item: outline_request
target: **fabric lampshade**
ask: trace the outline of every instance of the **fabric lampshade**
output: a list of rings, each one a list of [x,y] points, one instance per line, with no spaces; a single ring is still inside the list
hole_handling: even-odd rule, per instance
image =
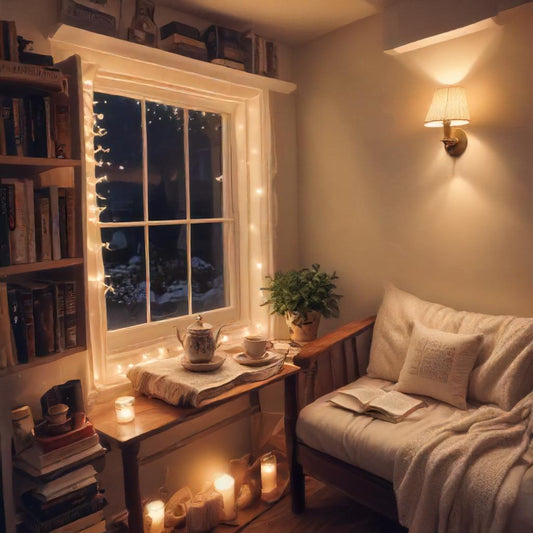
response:
[[[450,121],[450,126],[460,126],[470,123],[470,117],[468,105],[464,88],[460,87],[446,87],[437,89],[434,94],[433,99],[426,117],[424,126],[429,127],[442,127],[445,120]]]

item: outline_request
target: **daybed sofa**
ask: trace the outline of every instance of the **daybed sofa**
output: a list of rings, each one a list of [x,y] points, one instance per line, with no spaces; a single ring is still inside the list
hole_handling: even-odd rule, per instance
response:
[[[286,419],[291,467],[291,487],[293,510],[300,513],[305,509],[304,473],[338,488],[359,502],[399,522],[414,532],[533,532],[533,448],[531,444],[533,429],[533,319],[486,315],[456,310],[422,300],[393,286],[388,286],[377,317],[349,324],[306,345],[294,360],[302,369],[299,390],[288,390]],[[427,405],[395,424],[342,409],[327,400],[340,388],[351,388],[357,384],[403,391],[425,401]]]

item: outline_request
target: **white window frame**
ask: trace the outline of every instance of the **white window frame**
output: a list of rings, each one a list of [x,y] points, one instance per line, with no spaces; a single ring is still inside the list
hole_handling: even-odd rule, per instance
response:
[[[240,319],[240,288],[238,282],[239,266],[236,261],[238,254],[235,246],[238,241],[238,210],[235,206],[237,199],[233,197],[232,184],[235,179],[232,173],[232,148],[229,138],[234,120],[233,109],[218,102],[210,103],[209,108],[199,108],[206,103],[199,100],[196,106],[187,108],[179,94],[171,95],[172,101],[156,100],[145,95],[150,92],[139,87],[137,92],[131,92],[127,89],[116,87],[97,77],[94,83],[93,94],[99,92],[178,107],[191,110],[197,110],[221,114],[223,118],[223,159],[222,166],[224,174],[223,185],[223,217],[200,221],[189,217],[181,220],[170,220],[171,225],[184,225],[188,227],[198,222],[219,222],[227,224],[224,234],[224,247],[229,257],[224,256],[225,266],[225,286],[229,304],[224,308],[202,312],[203,319],[218,323],[234,322]],[[136,359],[135,346],[151,346],[154,337],[159,339],[164,352],[168,349],[172,350],[172,346],[175,342],[175,337],[171,336],[170,344],[165,338],[174,327],[182,328],[191,321],[191,314],[165,320],[148,322],[115,330],[106,330],[107,351],[108,359],[114,359],[124,368],[123,360],[130,359],[125,363],[130,364]],[[148,221],[144,220],[132,223],[126,222],[97,222],[99,229],[117,227],[140,227],[144,228],[162,225],[167,225],[170,221]],[[143,157],[143,196],[145,211],[147,211],[147,190],[145,180],[147,180],[147,159]],[[143,139],[143,152],[145,156],[147,148]],[[188,99],[188,106],[192,104],[194,100]],[[190,249],[190,237],[187,243]],[[145,240],[147,236],[147,230],[145,229]],[[189,196],[186,203],[189,205]],[[102,271],[97,274],[101,277]]]
[[[51,40],[53,55],[58,61],[77,53],[81,56],[83,91],[83,115],[81,119],[85,136],[82,170],[85,176],[86,223],[85,228],[86,251],[88,340],[94,388],[100,392],[127,382],[125,375],[128,365],[147,359],[165,356],[177,347],[176,337],[167,322],[150,324],[150,337],[124,337],[134,348],[123,349],[120,339],[111,343],[106,331],[103,265],[101,255],[102,250],[95,198],[93,139],[93,91],[143,96],[149,99],[193,109],[211,110],[228,115],[228,131],[233,149],[229,155],[235,184],[232,195],[239,208],[235,216],[236,238],[235,273],[238,278],[228,314],[219,316],[217,310],[205,313],[206,320],[219,324],[229,318],[233,325],[224,331],[231,337],[233,331],[238,339],[247,331],[270,333],[271,321],[266,308],[259,306],[263,299],[260,289],[264,281],[264,275],[273,272],[273,253],[274,201],[272,191],[273,172],[269,106],[269,86],[281,86],[283,92],[293,92],[295,85],[277,80],[263,79],[224,68],[178,57],[165,52],[62,26]],[[181,329],[191,322],[191,317],[175,319]],[[176,63],[177,68],[168,67],[168,63]],[[134,327],[129,329],[141,331],[144,327]],[[255,83],[247,86],[248,79]],[[189,70],[182,65],[194,67]]]

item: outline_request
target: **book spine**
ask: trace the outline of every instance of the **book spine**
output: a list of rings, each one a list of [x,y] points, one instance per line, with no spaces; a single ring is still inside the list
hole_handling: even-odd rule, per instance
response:
[[[58,190],[59,221],[60,246],[61,256],[65,258],[69,256],[68,254],[67,235],[67,216],[66,193],[65,188],[60,187]]]
[[[6,31],[7,33],[6,21],[0,21],[0,59],[2,60],[6,60],[7,58],[7,53],[5,49],[6,48],[4,42]]]
[[[24,115],[23,100],[20,98],[13,98],[12,101],[14,134],[16,153],[15,155],[24,156]]]
[[[18,363],[28,363],[28,357],[26,344],[25,327],[23,321],[23,314],[19,305],[19,301],[16,288],[8,286],[7,293],[11,327],[15,341],[16,359]]]
[[[14,227],[10,233],[10,246],[11,260],[12,264],[22,264],[28,262],[27,245],[27,225],[26,221],[25,192],[24,183],[19,180],[3,180],[3,182],[14,186],[14,201],[10,208],[15,216],[11,217],[14,222]]]
[[[7,284],[0,281],[0,368],[5,368],[13,365],[15,361],[13,335],[11,330],[11,326],[8,301]]]
[[[55,157],[60,158],[71,158],[70,109],[68,95],[64,93],[61,93],[53,96],[53,114],[55,150]]]
[[[82,439],[40,455],[40,462],[39,466],[42,468],[51,465],[56,462],[89,449],[99,443],[98,434],[94,433],[90,436]]]
[[[76,239],[76,204],[75,199],[76,192],[74,188],[69,187],[65,189],[66,203],[66,216],[67,238],[67,247],[68,257],[72,258],[77,256],[76,251],[77,246]]]
[[[39,357],[53,354],[55,349],[54,320],[54,300],[52,292],[48,286],[46,289],[35,290],[33,296],[33,303],[35,326],[35,334],[36,356]]]
[[[35,359],[35,327],[33,309],[33,295],[31,290],[21,288],[19,290],[20,300],[20,304],[24,317],[25,330],[28,361]]]
[[[77,346],[77,318],[76,314],[77,309],[76,282],[72,281],[64,283],[65,291],[65,306],[64,310],[65,318],[64,317],[65,325],[65,348],[73,348]]]
[[[53,285],[54,295],[54,314],[55,336],[55,342],[56,340],[55,348],[57,352],[64,351],[65,347],[65,288],[63,283],[56,283]]]
[[[0,60],[0,77],[7,81],[18,82],[16,83],[37,82],[41,86],[45,86],[50,89],[59,91],[64,89],[64,77],[61,72],[57,69],[27,64],[23,64],[12,61]]]
[[[9,59],[12,62],[19,62],[18,49],[17,34],[16,25],[14,21],[8,21],[7,24]]]
[[[9,266],[11,263],[10,257],[9,236],[9,187],[6,185],[0,185],[0,266]]]
[[[45,122],[46,148],[46,157],[51,158],[55,158],[55,146],[52,134],[52,118],[51,99],[48,95],[43,98],[44,102]]]
[[[50,202],[48,197],[39,195],[36,199],[35,204],[36,245],[37,261],[47,261],[52,259],[50,228]]]
[[[50,210],[51,231],[52,249],[52,256],[53,260],[57,260],[61,259],[60,233],[59,226],[59,209],[58,186],[49,186]]]
[[[14,127],[13,106],[13,98],[4,98],[2,101],[2,109],[1,107],[2,118],[4,125],[4,130],[6,147],[5,151],[6,155],[17,155],[17,151],[16,147]]]
[[[0,155],[7,155],[7,151],[6,136],[4,120],[2,115],[0,113]],[[1,113],[1,111],[2,107],[0,110]]]
[[[35,221],[34,195],[33,180],[28,179],[24,181],[25,203],[25,208],[27,224],[27,249],[28,263],[36,262]]]

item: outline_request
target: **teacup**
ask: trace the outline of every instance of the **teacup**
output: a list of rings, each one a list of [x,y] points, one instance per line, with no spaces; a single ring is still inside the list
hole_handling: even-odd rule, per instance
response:
[[[263,336],[257,335],[250,336],[246,336],[243,341],[243,346],[246,356],[252,359],[258,359],[262,357],[268,349],[272,348],[273,344],[269,341]]]
[[[65,404],[60,403],[50,406],[48,409],[48,414],[47,418],[50,424],[56,425],[65,423],[67,420],[67,415],[69,407]]]

